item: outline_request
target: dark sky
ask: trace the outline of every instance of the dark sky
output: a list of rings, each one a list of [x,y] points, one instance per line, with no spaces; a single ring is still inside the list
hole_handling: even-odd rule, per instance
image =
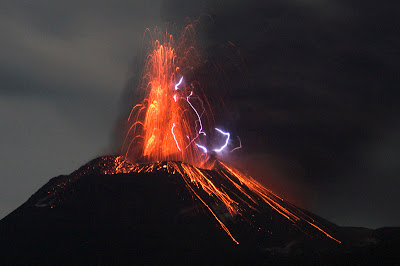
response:
[[[197,18],[202,11],[212,16],[200,19],[199,38],[207,62],[197,71],[199,78],[208,79],[207,89],[221,97],[230,113],[217,114],[217,123],[241,137],[244,147],[241,151],[224,159],[236,161],[240,167],[289,199],[340,225],[375,227],[400,225],[399,197],[400,151],[399,95],[397,88],[399,83],[400,35],[397,16],[400,5],[395,1],[387,1],[384,6],[378,1],[303,0],[259,1],[141,1],[136,3],[89,1],[20,1],[2,1],[0,14],[2,39],[0,52],[1,72],[0,106],[2,122],[1,138],[0,218],[22,203],[51,177],[61,174],[68,174],[89,160],[112,151],[115,124],[120,117],[122,97],[142,42],[143,29],[161,25],[165,21],[181,25],[186,17]],[[215,64],[225,70],[216,74]],[[217,80],[209,75],[220,76]]]

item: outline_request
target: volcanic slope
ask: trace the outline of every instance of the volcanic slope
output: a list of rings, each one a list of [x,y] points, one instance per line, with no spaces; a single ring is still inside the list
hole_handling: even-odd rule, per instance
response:
[[[129,166],[117,164],[119,157],[107,156],[93,160],[70,175],[53,178],[20,207],[0,221],[0,253],[3,263],[116,263],[129,262],[158,263],[176,262],[185,263],[265,263],[322,262],[326,263],[357,262],[367,262],[378,257],[385,262],[400,262],[398,253],[400,234],[399,228],[387,228],[375,230],[340,227],[304,210],[300,209],[278,197],[274,199],[283,208],[302,215],[319,226],[323,231],[318,230],[306,221],[293,222],[272,205],[264,204],[242,183],[240,191],[232,185],[233,176],[223,174],[223,163],[216,160],[211,170],[198,169],[209,177],[218,189],[226,192],[237,205],[237,212],[232,212],[201,185],[189,179],[180,169],[193,167],[180,162],[165,162]],[[244,192],[257,203],[246,202]]]

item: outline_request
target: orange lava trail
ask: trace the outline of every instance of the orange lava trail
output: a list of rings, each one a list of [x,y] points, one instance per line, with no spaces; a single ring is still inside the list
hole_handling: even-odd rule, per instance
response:
[[[231,216],[242,215],[243,210],[249,209],[256,210],[264,204],[266,204],[272,208],[295,225],[304,222],[308,224],[331,239],[339,243],[342,243],[335,238],[310,217],[294,206],[276,195],[251,178],[219,161],[218,162],[220,169],[214,168],[213,177],[209,174],[208,170],[203,169],[181,162],[168,161],[164,163],[160,162],[149,164],[133,164],[126,161],[123,156],[115,158],[115,165],[112,171],[105,173],[110,174],[138,172],[136,173],[145,172],[166,171],[171,174],[179,174],[183,179],[186,185],[197,199],[207,208],[217,221],[221,227],[231,238],[235,243],[239,243],[235,238],[210,204],[206,198],[198,193],[199,189],[207,194],[217,206],[224,206]],[[215,180],[216,176],[222,178],[234,186],[239,192],[228,191],[223,189],[224,186],[218,185]],[[240,201],[233,200],[233,197],[237,197]]]

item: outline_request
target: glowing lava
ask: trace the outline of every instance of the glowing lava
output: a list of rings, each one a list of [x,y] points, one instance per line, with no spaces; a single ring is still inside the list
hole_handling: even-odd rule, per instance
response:
[[[189,26],[179,41],[175,43],[171,35],[165,34],[163,43],[157,40],[153,44],[152,51],[148,54],[143,79],[138,89],[146,91],[146,98],[142,102],[133,107],[128,119],[128,128],[121,153],[131,161],[151,162],[165,160],[176,160],[183,161],[200,166],[206,159],[201,149],[195,144],[200,144],[199,135],[207,135],[203,130],[203,120],[206,120],[205,116],[204,100],[200,98],[201,91],[194,91],[185,79],[183,74],[188,73],[192,67],[184,66],[188,61],[188,57],[193,56],[196,51],[192,46],[186,47],[193,29]],[[190,63],[195,64],[195,59]]]

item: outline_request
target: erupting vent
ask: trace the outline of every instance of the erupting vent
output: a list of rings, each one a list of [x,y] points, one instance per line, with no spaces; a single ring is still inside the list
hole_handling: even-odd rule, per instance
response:
[[[146,99],[133,107],[127,120],[127,130],[122,148],[121,156],[115,159],[115,165],[109,169],[105,170],[106,174],[159,171],[164,170],[170,173],[179,173],[194,196],[199,199],[212,214],[221,226],[234,242],[238,242],[204,197],[211,197],[215,206],[224,206],[231,216],[242,215],[243,210],[250,208],[256,210],[266,204],[300,228],[310,227],[318,233],[323,233],[327,237],[339,242],[311,218],[294,206],[286,202],[272,192],[257,182],[217,159],[210,163],[209,149],[215,154],[221,154],[230,144],[230,134],[214,126],[213,117],[211,107],[198,82],[186,79],[202,61],[200,56],[195,47],[194,37],[195,33],[194,27],[190,24],[176,43],[171,35],[165,34],[162,42],[158,40],[153,41],[151,50],[148,54],[143,76],[138,89],[144,91]],[[220,136],[221,140],[217,145],[206,138],[211,131]],[[209,170],[216,170],[218,178],[209,174]],[[232,151],[241,147],[232,147]]]

